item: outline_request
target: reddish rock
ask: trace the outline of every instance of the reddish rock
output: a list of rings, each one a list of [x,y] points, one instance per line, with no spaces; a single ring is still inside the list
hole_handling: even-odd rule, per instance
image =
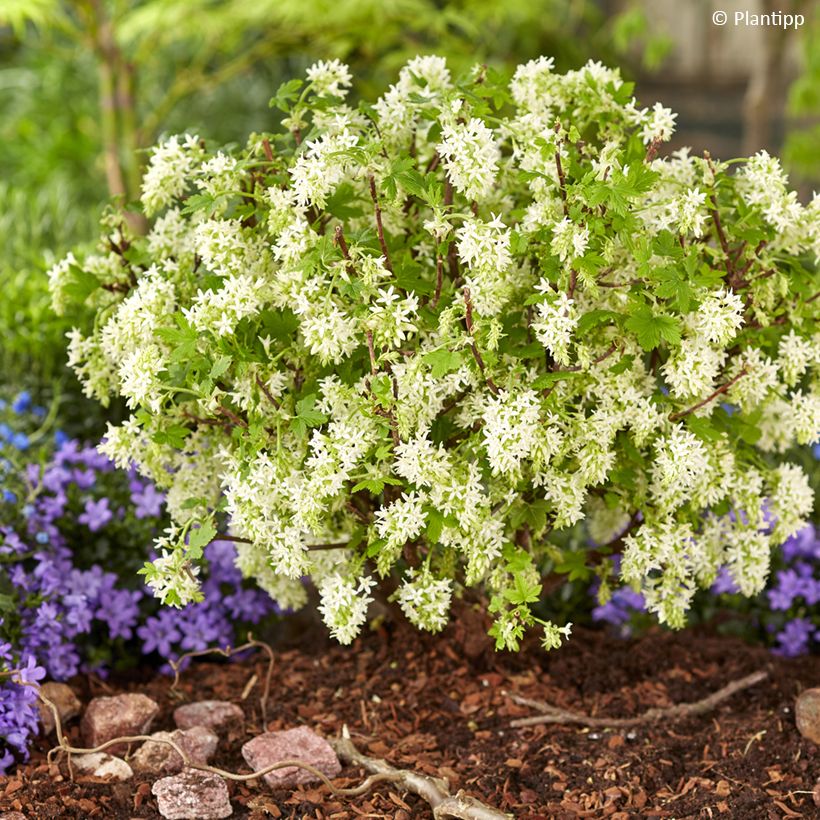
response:
[[[795,717],[797,728],[804,737],[820,745],[820,688],[813,688],[805,690],[798,696],[795,706]]]
[[[241,728],[244,721],[244,715],[240,707],[230,702],[215,700],[207,700],[188,704],[178,707],[174,712],[174,719],[178,728],[183,730],[198,726],[204,726],[219,734],[225,734]]]
[[[162,778],[153,784],[152,791],[157,799],[159,813],[167,820],[220,820],[231,816],[232,812],[226,781],[217,775],[186,769],[182,773]]]
[[[117,737],[144,734],[148,732],[152,722],[159,710],[157,703],[143,694],[133,694],[129,693],[110,697],[97,697],[91,701],[82,719],[81,732],[86,745],[93,748]],[[125,744],[117,744],[117,749],[123,749]],[[115,747],[110,747],[105,750],[111,752]]]
[[[215,753],[218,743],[218,736],[205,726],[196,726],[186,730],[176,730],[172,732],[157,732],[150,736],[159,740],[170,740],[177,744],[188,756],[193,763],[208,763]],[[182,757],[170,746],[165,743],[146,741],[137,751],[130,761],[134,769],[162,774],[172,774],[181,771],[184,766]]]
[[[130,779],[133,775],[133,771],[130,765],[122,759],[103,752],[72,756],[71,761],[75,770],[96,777],[105,778],[110,780],[125,781]]]
[[[39,693],[54,703],[60,717],[63,730],[67,721],[80,714],[82,705],[73,690],[67,684],[55,682],[48,682],[41,685]],[[47,735],[54,731],[56,727],[52,710],[44,703],[40,701],[38,705],[43,731]]]
[[[302,761],[314,767],[330,778],[340,773],[341,767],[337,755],[327,741],[305,726],[289,730],[264,733],[245,743],[242,748],[242,755],[252,769],[258,771],[283,760],[294,759]],[[316,776],[307,770],[296,767],[286,767],[269,772],[264,776],[265,782],[273,788],[284,788],[307,783],[320,782]]]
[[[28,820],[21,812],[16,811],[12,811],[6,813],[0,814],[0,820]]]

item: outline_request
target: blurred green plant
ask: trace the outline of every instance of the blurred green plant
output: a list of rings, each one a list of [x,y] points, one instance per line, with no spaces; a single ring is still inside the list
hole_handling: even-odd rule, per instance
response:
[[[787,135],[784,150],[784,157],[790,168],[806,181],[815,184],[820,182],[820,8],[816,7],[805,28],[802,40],[803,71],[790,88],[786,114],[794,122]]]
[[[240,90],[252,75],[259,74],[275,88],[284,67],[289,74],[317,58],[345,57],[359,76],[365,66],[372,84],[377,87],[413,54],[427,50],[445,51],[456,71],[482,59],[495,63],[516,62],[544,53],[554,56],[559,69],[577,66],[593,53],[603,59],[623,59],[649,37],[643,14],[632,8],[609,19],[592,0],[511,0],[503,4],[472,0],[445,3],[429,0],[203,0],[6,0],[0,15],[27,48],[48,52],[62,69],[79,69],[88,82],[92,65],[96,73],[102,163],[110,193],[128,201],[137,197],[140,179],[140,149],[152,144],[159,133],[167,129],[184,100],[225,87],[240,94],[223,95],[217,108],[182,106],[184,123],[190,128],[200,114],[210,137],[230,138],[218,131],[242,129],[232,115],[251,97]],[[657,39],[647,53],[649,61],[658,61]]]

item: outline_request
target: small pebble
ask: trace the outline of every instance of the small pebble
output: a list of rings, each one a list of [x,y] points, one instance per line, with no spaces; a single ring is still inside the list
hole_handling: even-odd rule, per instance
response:
[[[82,719],[81,730],[84,742],[90,747],[96,747],[118,737],[144,734],[148,732],[153,721],[159,710],[158,704],[150,698],[142,694],[132,694],[128,693],[111,697],[95,697],[89,704]],[[124,744],[118,744],[118,748],[122,748]],[[114,746],[107,750],[112,751]]]
[[[228,701],[206,700],[183,705],[174,710],[174,720],[178,728],[183,730],[198,726],[204,726],[219,734],[240,728],[244,722],[244,714],[239,706]]]
[[[283,760],[292,759],[302,761],[312,766],[330,778],[340,774],[341,766],[334,750],[326,740],[305,726],[289,730],[264,733],[245,743],[242,748],[242,755],[252,770],[258,771]],[[316,776],[307,770],[296,767],[286,767],[264,774],[265,783],[274,788],[283,788],[305,783],[322,782]]]
[[[233,814],[226,782],[218,775],[187,769],[180,773],[163,778],[154,783],[151,791],[157,799],[159,813],[167,820],[221,820]]]
[[[820,746],[820,688],[813,688],[803,691],[797,698],[795,705],[795,721],[800,734]]]
[[[49,681],[41,685],[39,693],[54,703],[60,718],[63,730],[67,721],[80,714],[82,705],[73,690],[67,685],[63,683]],[[52,709],[43,702],[37,702],[44,733],[49,736],[56,728]]]
[[[126,781],[133,777],[133,771],[130,765],[122,759],[103,752],[81,755],[72,756],[71,763],[75,770],[93,776],[118,781]]]

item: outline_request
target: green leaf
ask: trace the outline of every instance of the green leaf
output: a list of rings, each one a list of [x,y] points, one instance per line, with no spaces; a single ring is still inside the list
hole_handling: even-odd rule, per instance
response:
[[[598,326],[611,321],[618,322],[621,318],[621,314],[610,310],[592,310],[583,314],[579,319],[576,331],[576,336],[580,337],[585,335],[591,330]]]
[[[210,371],[210,378],[216,380],[225,373],[232,363],[232,357],[225,355],[218,357],[213,364]]]
[[[681,338],[680,321],[674,317],[662,314],[654,314],[648,306],[641,304],[625,322],[625,327],[635,334],[638,342],[645,351],[649,351],[659,346],[661,342],[665,340],[671,345],[679,345]]]
[[[445,374],[457,370],[463,363],[463,359],[460,352],[441,349],[425,354],[422,360],[431,366],[431,375],[435,378],[442,378]]]
[[[275,94],[269,101],[269,107],[275,107],[287,114],[291,108],[291,103],[296,101],[299,97],[299,93],[304,83],[302,79],[296,78],[288,81],[280,85]]]
[[[634,356],[630,354],[626,354],[614,365],[609,368],[609,372],[617,375],[626,371],[634,364]]]
[[[101,286],[100,280],[93,274],[83,269],[76,265],[71,265],[69,269],[69,276],[67,282],[62,286],[62,290],[68,297],[77,302],[84,302],[88,296]]]
[[[705,441],[710,442],[719,441],[724,435],[712,423],[709,419],[695,416],[690,414],[686,418],[685,423],[688,429],[698,437]]]
[[[166,444],[176,449],[181,449],[184,445],[184,439],[192,432],[189,428],[179,425],[172,425],[170,427],[156,431],[152,437],[152,441],[158,444]]]
[[[362,480],[352,488],[352,492],[358,492],[365,490],[375,496],[380,495],[383,491],[386,484],[397,486],[403,485],[401,481],[391,477],[381,477],[379,478],[371,478]]]
[[[544,389],[552,385],[561,380],[571,379],[583,375],[580,371],[554,371],[540,375],[531,385],[532,389],[537,390]]]
[[[584,581],[588,580],[592,576],[592,571],[586,564],[586,557],[585,553],[578,551],[573,551],[565,554],[563,562],[557,565],[555,569],[557,573],[567,574],[569,581],[579,580]]]
[[[212,522],[209,520],[204,522],[197,528],[193,528],[189,531],[188,546],[188,555],[191,560],[198,560],[202,557],[204,547],[208,545],[217,536],[217,532]]]
[[[317,396],[316,394],[310,394],[296,403],[297,418],[302,420],[307,427],[316,427],[326,422],[328,418],[325,414],[314,409]]]

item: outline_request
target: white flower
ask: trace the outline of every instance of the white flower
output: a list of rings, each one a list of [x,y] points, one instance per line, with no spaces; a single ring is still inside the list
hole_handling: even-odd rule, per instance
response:
[[[153,215],[170,204],[184,193],[190,176],[203,155],[198,136],[187,134],[182,137],[173,136],[153,149],[142,183],[142,202],[148,215]]]
[[[494,474],[508,474],[515,473],[519,470],[522,460],[528,457],[535,447],[540,426],[540,404],[538,394],[532,390],[526,390],[516,393],[500,392],[498,396],[489,399],[485,410],[483,430],[487,458]]]
[[[696,237],[702,236],[707,217],[706,204],[706,193],[696,188],[685,192],[669,205],[670,218],[676,223],[679,234],[683,235],[692,234]]]
[[[426,567],[421,573],[411,569],[406,572],[404,580],[397,594],[399,604],[403,612],[410,622],[419,628],[434,632],[440,632],[447,624],[452,590],[452,581],[448,579],[436,579]]]
[[[776,521],[772,535],[778,545],[804,527],[813,508],[814,494],[807,476],[797,464],[785,463],[775,469],[772,476],[774,487],[770,495],[770,505],[772,514]]]
[[[492,132],[480,119],[472,118],[466,124],[444,125],[442,131],[443,140],[436,148],[442,158],[444,167],[454,188],[470,200],[481,200],[491,193],[500,157],[500,152]]]
[[[568,217],[564,218],[554,226],[551,247],[552,252],[559,256],[562,262],[583,256],[588,245],[589,231],[585,226],[574,224]]]
[[[335,573],[325,578],[319,585],[320,604],[318,608],[333,637],[344,645],[350,644],[359,633],[366,619],[368,606],[374,599],[367,594],[376,583],[365,575],[356,581]]]
[[[678,347],[674,348],[661,370],[673,396],[683,399],[704,397],[714,390],[716,379],[726,359],[726,352],[722,349],[705,343],[700,339],[684,339]],[[703,410],[710,413],[713,408],[707,405]]]
[[[532,329],[536,337],[545,347],[549,351],[556,363],[565,366],[569,364],[569,349],[572,339],[572,335],[578,323],[578,318],[574,301],[562,292],[554,293],[544,281],[544,286],[547,290],[549,297],[536,305],[537,320],[532,322]]]
[[[704,443],[693,434],[683,428],[681,424],[676,424],[669,435],[658,441],[652,468],[652,491],[658,505],[668,510],[676,509],[691,496],[695,488],[712,470]]]
[[[709,342],[719,344],[725,344],[732,340],[743,323],[744,304],[742,299],[735,293],[726,289],[721,289],[716,292],[707,296],[702,302],[695,316],[694,325],[696,332]]]
[[[643,116],[643,124],[641,132],[641,136],[644,143],[648,145],[656,140],[665,142],[669,140],[674,132],[675,122],[677,115],[667,108],[656,102],[651,112],[645,112]]]
[[[308,79],[312,84],[314,92],[320,97],[330,96],[339,97],[346,96],[347,90],[350,86],[352,77],[348,67],[337,59],[329,61],[318,61],[308,68],[306,73]]]

